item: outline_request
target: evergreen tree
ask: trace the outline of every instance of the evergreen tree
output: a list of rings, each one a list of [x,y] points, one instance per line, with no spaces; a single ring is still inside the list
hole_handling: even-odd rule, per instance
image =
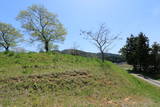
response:
[[[134,70],[138,71],[136,70],[141,71],[146,71],[149,65],[148,63],[149,51],[150,50],[149,45],[149,41],[147,37],[142,33],[139,34],[139,35],[135,37],[136,36],[131,35],[131,37],[127,38],[127,40],[126,44],[120,51],[120,52],[125,58],[128,64],[133,65],[134,69]]]
[[[160,53],[159,55],[160,51],[160,44],[159,44],[155,42],[152,46],[151,53],[151,59],[150,57],[151,61],[150,59],[151,65],[153,67],[152,71],[157,72],[159,72],[160,70],[159,66],[160,68]]]
[[[133,65],[134,69],[136,70],[137,61],[136,58],[136,49],[137,45],[136,47],[137,43],[136,45],[137,39],[137,37],[135,37],[132,35],[128,38],[127,39],[126,45],[120,50],[120,52],[122,55],[123,56],[124,56],[128,64]]]
[[[138,36],[137,42],[136,53],[136,58],[139,66],[139,70],[142,71],[146,71],[149,65],[148,63],[149,51],[150,50],[149,45],[149,41],[148,37],[144,36],[146,35],[141,32]]]

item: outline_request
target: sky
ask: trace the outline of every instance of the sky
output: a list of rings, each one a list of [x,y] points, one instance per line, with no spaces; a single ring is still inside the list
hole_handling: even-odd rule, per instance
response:
[[[109,30],[111,35],[119,35],[122,39],[115,41],[112,45],[107,51],[111,53],[117,53],[125,44],[127,36],[128,38],[132,34],[136,35],[140,32],[145,33],[149,38],[151,42],[149,43],[151,44],[155,41],[160,43],[160,0],[1,0],[0,13],[0,21],[11,24],[15,27],[20,30],[24,33],[25,38],[29,38],[29,36],[21,27],[20,23],[15,20],[15,18],[21,10],[25,10],[29,6],[36,4],[44,5],[48,10],[53,13],[58,15],[58,18],[67,30],[68,34],[66,36],[66,40],[62,43],[58,43],[60,50],[72,48],[76,42],[78,49],[90,52],[98,52],[98,50],[91,42],[84,39],[80,34],[80,30],[92,30],[93,32],[97,30],[100,24],[105,23]],[[36,44],[31,44],[28,42],[19,45],[21,46],[18,47],[22,47],[28,50],[35,51],[38,49]]]

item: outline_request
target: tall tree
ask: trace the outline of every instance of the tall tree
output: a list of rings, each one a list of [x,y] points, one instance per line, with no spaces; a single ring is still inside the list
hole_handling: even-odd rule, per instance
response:
[[[64,41],[65,37],[65,36],[67,33],[65,29],[58,19],[56,15],[50,12],[44,7],[40,5],[33,5],[29,7],[27,8],[29,9],[21,11],[17,17],[17,20],[21,22],[22,24],[22,28],[26,29],[27,32],[32,36],[32,40],[35,41],[39,41],[44,44],[44,48],[46,51],[47,53],[50,49],[48,48],[51,47],[53,44],[53,42]]]
[[[128,64],[133,65],[133,66],[136,71],[137,66],[136,68],[137,64],[136,54],[137,42],[137,37],[134,37],[132,34],[131,36],[127,38],[126,44],[120,51],[120,52],[122,55],[122,57],[123,55],[126,60]]]
[[[146,71],[149,65],[148,61],[149,57],[149,52],[150,50],[149,45],[149,41],[147,37],[142,33],[139,34],[139,35],[135,37],[136,36],[131,35],[131,37],[129,38],[127,38],[127,42],[125,46],[120,50],[121,54],[125,57],[128,63],[129,64],[133,65],[135,70],[142,71]]]
[[[86,39],[88,39],[92,41],[94,45],[98,48],[101,54],[102,63],[103,61],[104,63],[105,58],[104,55],[106,51],[107,51],[109,47],[113,42],[114,41],[119,37],[117,36],[112,36],[111,38],[109,30],[105,25],[106,24],[101,24],[98,30],[98,31],[95,32],[91,31],[81,31],[81,35],[84,35]]]
[[[18,30],[15,30],[17,29],[12,26],[12,25],[1,22],[0,23],[0,47],[4,48],[6,51],[9,51],[9,48],[12,47],[16,46],[19,41],[20,43],[20,39],[22,36]]]
[[[150,59],[151,59],[150,62],[150,63],[153,67],[153,71],[155,72],[159,72],[160,68],[159,70],[160,60],[160,44],[159,44],[155,42],[154,42],[153,46],[152,44]]]
[[[147,36],[146,38],[146,35],[141,32],[142,33],[139,33],[137,41],[137,49],[136,47],[137,53],[136,52],[137,58],[137,60],[139,65],[140,71],[146,71],[148,66],[150,66],[148,64],[149,50],[150,52],[149,44],[149,40]]]

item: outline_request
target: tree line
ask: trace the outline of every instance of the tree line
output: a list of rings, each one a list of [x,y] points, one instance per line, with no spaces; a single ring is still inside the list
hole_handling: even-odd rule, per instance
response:
[[[47,52],[51,50],[54,47],[56,47],[56,45],[52,43],[63,41],[64,41],[66,36],[67,32],[62,23],[58,20],[57,15],[50,12],[43,6],[39,5],[31,5],[33,6],[29,6],[26,10],[19,11],[21,12],[17,15],[16,20],[20,22],[21,26],[24,30],[26,32],[30,35],[30,40],[33,42],[39,42],[43,45],[43,49]],[[120,51],[120,52],[124,57],[128,63],[129,64],[133,65],[135,71],[146,72],[160,72],[160,44],[156,43],[156,42],[150,47],[148,38],[145,34],[141,33],[137,36],[131,35],[127,40],[126,44]],[[80,36],[81,35],[83,35],[85,39],[90,40],[95,46],[98,50],[99,50],[102,62],[104,62],[105,58],[105,54],[108,50],[110,45],[116,40],[120,37],[111,35],[109,29],[104,25],[106,24],[101,24],[98,29],[99,30],[95,31],[81,30]],[[3,22],[0,22],[0,48],[4,48],[8,52],[11,47],[15,47],[20,42],[22,42],[23,38],[24,35],[18,30],[10,24],[7,24]]]
[[[26,10],[19,11],[21,12],[17,15],[16,20],[20,22],[21,23],[21,27],[30,35],[31,44],[33,42],[40,42],[43,46],[43,50],[41,51],[45,50],[47,52],[51,50],[53,48],[58,46],[52,43],[63,41],[64,41],[65,37],[66,33],[67,34],[66,30],[61,22],[58,20],[57,15],[54,14],[48,11],[44,6],[38,5],[31,5],[33,6],[29,6]],[[115,36],[110,36],[109,33],[110,33],[108,29],[105,25],[106,24],[101,24],[97,31],[93,32],[94,31],[81,31],[81,35],[82,35],[87,39],[91,40],[92,42],[100,52],[101,54],[101,59],[103,63],[105,59],[105,54],[108,49],[108,48],[113,42],[115,40],[119,37]],[[0,22],[0,48],[4,48],[7,52],[10,48],[15,46],[18,45],[19,42],[22,42],[23,34],[21,34],[19,30],[18,30],[10,24],[7,24],[3,22]]]
[[[156,42],[155,41],[151,47],[149,44],[149,39],[145,34],[141,32],[141,33],[138,34],[138,36],[131,35],[131,36],[127,38],[126,44],[120,51],[120,52],[124,57],[126,60],[128,64],[133,65],[133,67],[134,71],[148,73],[160,73],[160,44],[159,44]]]
[[[67,33],[62,23],[58,20],[57,15],[54,14],[50,12],[44,7],[40,5],[33,5],[24,10],[20,11],[20,12],[15,19],[21,23],[21,27],[31,36],[31,41],[34,42],[41,42],[43,46],[45,51],[48,52],[53,46],[54,48],[53,42],[55,42],[64,41],[65,37],[65,36]],[[7,51],[9,51],[10,47],[14,47],[15,46],[20,42],[22,42],[23,34],[21,34],[19,30],[18,30],[10,24],[7,24],[3,22],[0,22],[0,48],[4,48]]]

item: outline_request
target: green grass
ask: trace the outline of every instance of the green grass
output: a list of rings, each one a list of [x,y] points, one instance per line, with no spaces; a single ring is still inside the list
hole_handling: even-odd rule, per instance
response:
[[[144,72],[140,72],[138,73],[144,76],[146,76],[156,80],[159,80],[160,82],[160,74],[158,73],[154,73],[150,72],[146,73]],[[133,66],[132,65],[124,64],[118,64],[118,66],[125,70],[129,72],[134,72],[133,69]],[[139,72],[135,72],[136,73],[137,73]]]
[[[133,66],[125,63],[123,64],[118,64],[118,66],[126,70],[132,70],[133,68]]]
[[[103,65],[100,60],[92,58],[87,58],[76,56],[68,55],[53,53],[18,53],[20,54],[12,53],[5,54],[0,52],[0,106],[9,107],[100,107],[98,106],[106,107],[106,105],[110,107],[128,106],[139,107],[158,107],[160,104],[160,89],[130,75],[119,67],[107,61]]]

